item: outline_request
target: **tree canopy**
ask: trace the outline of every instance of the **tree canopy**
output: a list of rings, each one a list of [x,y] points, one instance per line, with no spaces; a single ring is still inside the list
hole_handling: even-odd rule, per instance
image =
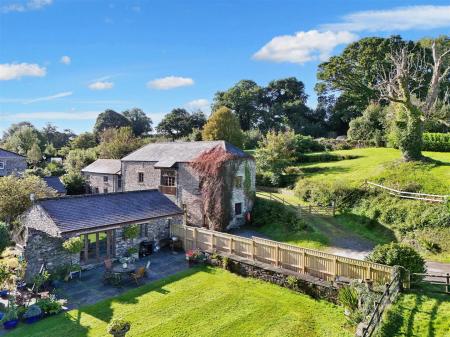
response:
[[[152,127],[153,122],[144,112],[142,109],[136,108],[131,109],[123,111],[122,113],[124,117],[125,117],[130,121],[133,132],[135,136],[139,136],[147,134],[153,130]]]
[[[99,114],[96,120],[94,127],[94,132],[98,137],[101,133],[107,129],[113,128],[117,128],[131,126],[131,121],[123,115],[113,110],[108,109],[103,112]]]
[[[111,159],[120,159],[125,156],[142,146],[142,141],[134,136],[133,132],[131,127],[124,127],[117,129],[108,129],[103,132],[100,137],[101,141],[98,149],[100,158]]]
[[[238,147],[242,147],[243,139],[243,133],[240,127],[239,122],[237,118],[229,108],[225,107],[221,107],[214,111],[205,125],[203,130],[202,135],[203,140],[224,140]]]
[[[170,137],[174,140],[183,137],[188,136],[192,132],[194,128],[202,128],[206,122],[206,118],[202,112],[189,113],[186,109],[180,108],[175,108],[170,113],[166,114],[156,128],[158,132],[162,134]]]

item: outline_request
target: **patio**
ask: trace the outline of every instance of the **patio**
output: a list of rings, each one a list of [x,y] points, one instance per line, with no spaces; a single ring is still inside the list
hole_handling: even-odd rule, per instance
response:
[[[83,306],[95,303],[104,299],[115,296],[134,288],[138,287],[133,279],[124,279],[121,286],[105,285],[103,282],[104,266],[101,266],[82,272],[81,278],[76,277],[68,282],[63,282],[59,284],[55,291],[58,297],[67,299],[66,308],[73,309]],[[162,250],[147,257],[144,257],[135,262],[136,268],[145,267],[148,260],[152,261],[147,276],[140,280],[139,286],[143,285],[168,276],[184,270],[188,268],[185,258],[185,254],[181,251],[173,252],[169,249],[162,249]]]

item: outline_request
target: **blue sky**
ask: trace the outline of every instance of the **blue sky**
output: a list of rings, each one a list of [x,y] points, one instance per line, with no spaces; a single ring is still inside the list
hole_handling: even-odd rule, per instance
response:
[[[227,89],[241,79],[251,79],[264,86],[272,79],[294,76],[305,82],[310,106],[315,106],[316,100],[314,93],[317,65],[331,55],[338,53],[350,42],[364,36],[387,36],[398,33],[409,40],[448,33],[450,26],[450,6],[444,1],[423,2],[407,1],[240,1],[234,0],[182,1],[22,0],[0,0],[0,133],[12,123],[27,119],[40,128],[49,121],[61,128],[69,128],[77,132],[91,130],[97,114],[109,107],[117,111],[140,106],[157,123],[165,113],[176,107],[185,107],[192,110],[200,108],[209,112],[208,107],[216,91]]]

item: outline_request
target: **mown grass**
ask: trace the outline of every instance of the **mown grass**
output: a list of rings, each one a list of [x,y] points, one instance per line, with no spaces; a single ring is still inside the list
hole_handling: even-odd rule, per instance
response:
[[[378,333],[378,337],[398,337],[402,336],[433,337],[450,337],[450,301],[449,296],[444,294],[416,293],[410,293],[402,294],[399,299],[384,316],[383,322]]]
[[[57,336],[78,337],[109,336],[106,332],[106,326],[112,318],[122,317],[131,321],[131,329],[126,337],[160,336],[302,336],[307,337],[332,336],[353,337],[352,329],[347,327],[342,308],[325,301],[318,301],[306,296],[275,285],[252,279],[240,277],[220,269],[197,267],[132,290],[118,297],[105,300],[96,304],[43,320],[33,325],[22,325],[7,335],[11,337],[42,337]]]

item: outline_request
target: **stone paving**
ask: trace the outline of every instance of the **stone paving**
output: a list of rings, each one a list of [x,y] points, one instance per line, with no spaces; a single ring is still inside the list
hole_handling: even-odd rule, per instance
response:
[[[83,271],[80,280],[78,277],[68,282],[62,282],[56,289],[57,298],[63,298],[67,300],[66,308],[72,309],[98,302],[104,299],[119,295],[131,289],[138,287],[134,280],[124,277],[121,286],[105,285],[103,281],[104,266],[100,266],[87,271]],[[171,275],[184,270],[188,268],[184,252],[174,252],[165,249],[161,251],[140,259],[135,263],[136,267],[145,266],[148,260],[152,262],[147,276],[140,281],[139,286]]]

